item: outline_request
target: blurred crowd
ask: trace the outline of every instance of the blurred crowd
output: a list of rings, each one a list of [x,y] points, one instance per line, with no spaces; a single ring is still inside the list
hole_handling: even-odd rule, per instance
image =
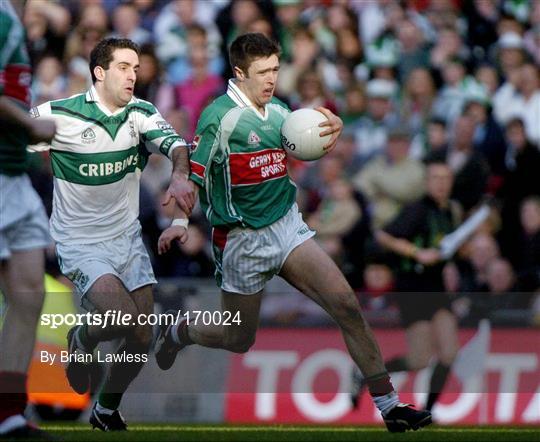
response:
[[[142,47],[135,95],[153,103],[184,138],[192,140],[200,111],[223,91],[231,72],[227,58],[227,46],[236,36],[248,32],[260,32],[279,41],[282,49],[281,70],[275,94],[292,108],[326,106],[342,118],[346,126],[335,151],[315,163],[289,161],[290,173],[299,188],[298,202],[310,226],[318,231],[317,240],[342,268],[367,310],[389,308],[393,296],[382,296],[396,285],[392,260],[373,243],[373,231],[390,223],[403,206],[423,196],[426,163],[434,160],[447,162],[454,174],[453,196],[466,215],[488,198],[492,214],[443,272],[447,291],[456,293],[455,310],[464,323],[505,310],[521,310],[540,317],[540,159],[540,0],[174,0],[28,0],[24,20],[34,72],[32,89],[35,104],[85,91],[90,86],[89,52],[101,38],[111,36],[131,38]],[[200,212],[191,220],[189,241],[164,258],[157,255],[155,247],[160,231],[170,223],[173,208],[160,205],[171,172],[168,159],[153,154],[143,174],[141,197],[141,220],[158,277],[209,277],[214,273],[209,244],[209,230]],[[52,184],[49,162],[35,156],[32,178],[50,211]],[[284,305],[272,310],[277,318],[301,318],[304,304]]]

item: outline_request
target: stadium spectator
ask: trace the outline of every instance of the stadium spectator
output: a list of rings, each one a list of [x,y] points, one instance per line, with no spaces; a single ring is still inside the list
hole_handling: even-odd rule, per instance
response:
[[[137,8],[134,3],[121,3],[113,9],[112,18],[112,24],[113,32],[108,36],[115,38],[126,38],[133,41],[140,46],[150,42],[152,38],[152,33],[140,26],[141,19]]]
[[[500,85],[500,79],[498,74],[496,68],[488,64],[480,64],[475,71],[475,78],[477,82],[483,86],[487,94],[490,99],[494,96]]]
[[[138,70],[134,93],[139,98],[154,103],[156,107],[163,115],[167,116],[175,106],[174,93],[174,88],[165,80],[162,67],[155,53],[152,45],[143,45],[140,49],[139,61],[140,65]]]
[[[429,54],[426,42],[423,34],[420,28],[411,20],[404,19],[400,22],[397,31],[397,35],[400,46],[400,51],[398,65],[399,76],[402,81],[406,80],[413,69],[425,66],[429,64]]]
[[[388,131],[398,126],[399,122],[399,118],[393,104],[393,100],[397,92],[398,84],[388,80],[374,79],[367,83],[366,91],[368,99],[367,110],[367,114],[359,119],[354,126],[356,141],[358,152],[361,157],[365,161],[382,152],[387,142],[388,136]]]
[[[473,145],[475,125],[474,121],[469,117],[464,115],[458,118],[454,126],[452,140],[445,154],[445,159],[455,175],[452,193],[452,197],[461,203],[465,211],[469,210],[480,201],[486,188],[489,171],[488,165],[481,154],[475,151]],[[432,159],[428,155],[427,162]]]
[[[498,188],[502,183],[502,178],[506,171],[505,161],[506,151],[506,144],[503,131],[492,115],[491,109],[488,97],[482,93],[475,95],[468,96],[464,109],[464,114],[470,117],[475,124],[473,143],[475,151],[481,153],[487,161],[492,175],[498,178],[498,182],[495,184]],[[491,192],[497,190],[492,188]]]
[[[429,70],[422,68],[414,68],[410,73],[404,85],[400,105],[400,119],[411,134],[419,134],[424,128],[431,114],[433,102],[436,94],[436,90],[433,78]]]
[[[499,39],[497,43],[497,58],[496,63],[501,75],[506,78],[509,76],[509,72],[514,69],[522,66],[525,60],[524,44],[521,35],[514,32],[505,32]]]
[[[214,74],[220,74],[223,69],[223,61],[219,50],[221,42],[221,37],[213,21],[213,14],[209,14],[205,7],[206,2],[196,2],[192,0],[175,0],[163,8],[155,23],[154,32],[156,44],[156,54],[167,70],[168,80],[174,84],[178,83],[186,79],[191,74],[191,67],[188,60],[190,46],[201,44],[203,39],[199,32],[189,33],[189,27],[193,25],[202,26],[206,31],[205,41],[208,45],[210,64],[210,71]]]
[[[25,3],[25,8],[23,22],[26,30],[28,50],[32,64],[34,65],[45,55],[52,54],[61,57],[65,49],[66,41],[72,22],[70,13],[62,4],[55,2],[47,2],[39,0],[30,0]]]
[[[362,83],[354,82],[347,87],[344,93],[344,103],[340,112],[340,117],[343,121],[345,127],[352,125],[365,114],[367,101],[366,97],[365,88]]]
[[[353,194],[353,189],[350,183],[343,179],[339,179],[331,183],[326,196],[324,196],[315,212],[309,216],[306,222],[312,230],[317,231],[317,241],[321,246],[334,261],[339,264],[343,263],[344,255],[344,248],[343,239],[361,219],[362,215],[362,211]]]
[[[445,159],[448,148],[448,133],[445,120],[440,118],[432,117],[427,123],[426,128],[426,132],[421,141],[416,143],[418,146],[412,145],[411,149],[416,148],[411,154],[414,158],[421,159],[425,159],[429,161],[444,161]]]
[[[175,86],[176,104],[180,107],[185,110],[189,119],[189,127],[185,137],[192,139],[195,134],[195,130],[199,116],[208,103],[222,91],[224,84],[220,75],[210,73],[208,46],[206,42],[206,38],[201,38],[200,44],[191,44],[188,50],[188,58],[191,69],[191,74],[184,80]],[[199,26],[193,25],[189,27],[189,33],[198,33],[206,37],[206,33],[205,29]]]
[[[327,93],[320,77],[316,71],[310,70],[306,70],[298,76],[295,89],[299,94],[291,99],[291,109],[295,110],[301,108],[310,108],[325,107],[331,110],[332,112],[337,113],[336,105]]]
[[[538,123],[540,120],[540,75],[538,67],[531,63],[525,63],[520,70],[520,81],[518,85],[518,89],[520,93],[520,98],[516,103],[516,107],[515,111],[524,120],[527,137],[530,142],[540,148],[540,126]]]
[[[489,265],[492,260],[500,257],[500,248],[494,237],[488,233],[482,232],[474,235],[466,244],[466,256],[465,260],[459,262],[461,278],[461,290],[465,292],[471,292],[484,291],[487,284],[487,270]]]
[[[306,70],[316,68],[318,63],[317,60],[320,60],[320,47],[313,34],[308,28],[300,27],[293,32],[291,46],[291,60],[283,60],[280,64],[280,74],[277,86],[277,94],[286,97],[291,95],[296,92],[297,77]]]
[[[372,159],[358,173],[353,179],[354,187],[363,194],[369,201],[374,227],[380,228],[390,222],[398,213],[403,205],[407,204],[419,198],[424,193],[424,165],[419,161],[409,157],[410,139],[408,133],[396,129],[389,133],[387,145],[383,154]]]
[[[63,67],[59,59],[54,56],[44,56],[39,62],[37,66],[32,85],[32,93],[34,97],[34,103],[37,105],[47,101],[63,98],[67,95],[67,81],[65,76]]]

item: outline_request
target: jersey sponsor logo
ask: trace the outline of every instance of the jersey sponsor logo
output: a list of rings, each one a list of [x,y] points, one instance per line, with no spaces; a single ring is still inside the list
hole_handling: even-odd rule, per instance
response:
[[[269,124],[265,125],[264,125],[260,127],[260,130],[265,131],[271,131],[275,128],[271,125]]]
[[[38,118],[40,115],[39,111],[37,107],[32,107],[29,113],[32,118]]]
[[[103,177],[121,173],[125,170],[138,164],[139,160],[139,153],[130,155],[122,161],[95,163],[84,163],[79,165],[78,170],[81,175],[87,177]]]
[[[261,141],[260,137],[257,134],[257,133],[252,130],[253,131],[250,131],[248,138],[248,144],[256,145],[260,143]]]
[[[172,126],[167,122],[163,120],[159,121],[157,121],[156,124],[161,131],[163,131],[164,134],[173,134],[174,132],[174,130]]]
[[[195,135],[194,139],[193,137],[193,141],[190,145],[190,153],[194,153],[198,147],[201,137],[200,135]]]
[[[231,185],[241,185],[258,184],[273,179],[282,177],[287,175],[287,158],[285,152],[281,149],[266,149],[261,151],[252,153],[230,153]]]
[[[76,285],[79,290],[84,290],[85,286],[87,285],[89,280],[89,276],[83,272],[78,268],[75,270],[67,274],[68,279],[69,279]]]
[[[84,144],[91,144],[96,142],[96,135],[94,131],[90,128],[88,128],[82,132],[81,137],[81,142]]]

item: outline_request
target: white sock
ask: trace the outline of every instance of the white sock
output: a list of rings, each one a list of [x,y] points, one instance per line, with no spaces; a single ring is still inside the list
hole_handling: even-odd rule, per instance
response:
[[[375,396],[372,398],[374,403],[384,417],[387,413],[400,403],[398,395],[395,391],[390,393],[383,396]]]
[[[20,414],[19,414],[8,417],[4,421],[0,422],[0,435],[4,434],[17,428],[24,427],[27,423],[26,419]]]
[[[171,333],[173,342],[174,342],[179,345],[186,345],[180,339],[178,331],[185,321],[185,319],[181,319],[180,321],[176,323],[171,326]]]
[[[96,411],[101,414],[113,415],[112,414],[117,410],[112,410],[104,407],[99,404],[99,402],[97,402],[96,407]]]

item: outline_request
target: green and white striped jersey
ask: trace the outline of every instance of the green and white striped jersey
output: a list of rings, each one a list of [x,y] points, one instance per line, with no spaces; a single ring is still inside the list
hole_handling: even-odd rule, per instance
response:
[[[56,241],[66,244],[85,244],[108,240],[122,233],[137,220],[139,212],[139,186],[140,176],[150,154],[159,152],[171,158],[172,152],[177,147],[186,147],[186,143],[163,118],[151,103],[133,97],[127,106],[112,114],[101,102],[93,86],[88,92],[65,99],[48,102],[32,109],[31,113],[35,117],[53,118],[56,123],[57,132],[49,148],[54,180],[53,210],[50,222],[51,234]]]
[[[287,156],[281,145],[281,127],[286,116],[290,112],[286,105],[275,98],[265,106],[265,116],[261,115],[231,79],[226,93],[218,98],[204,110],[199,120],[190,157],[191,173],[189,178],[201,187],[200,196],[201,206],[213,226],[230,228],[239,226],[257,229],[267,226],[284,216],[296,200],[296,187],[289,177],[287,170]]]

